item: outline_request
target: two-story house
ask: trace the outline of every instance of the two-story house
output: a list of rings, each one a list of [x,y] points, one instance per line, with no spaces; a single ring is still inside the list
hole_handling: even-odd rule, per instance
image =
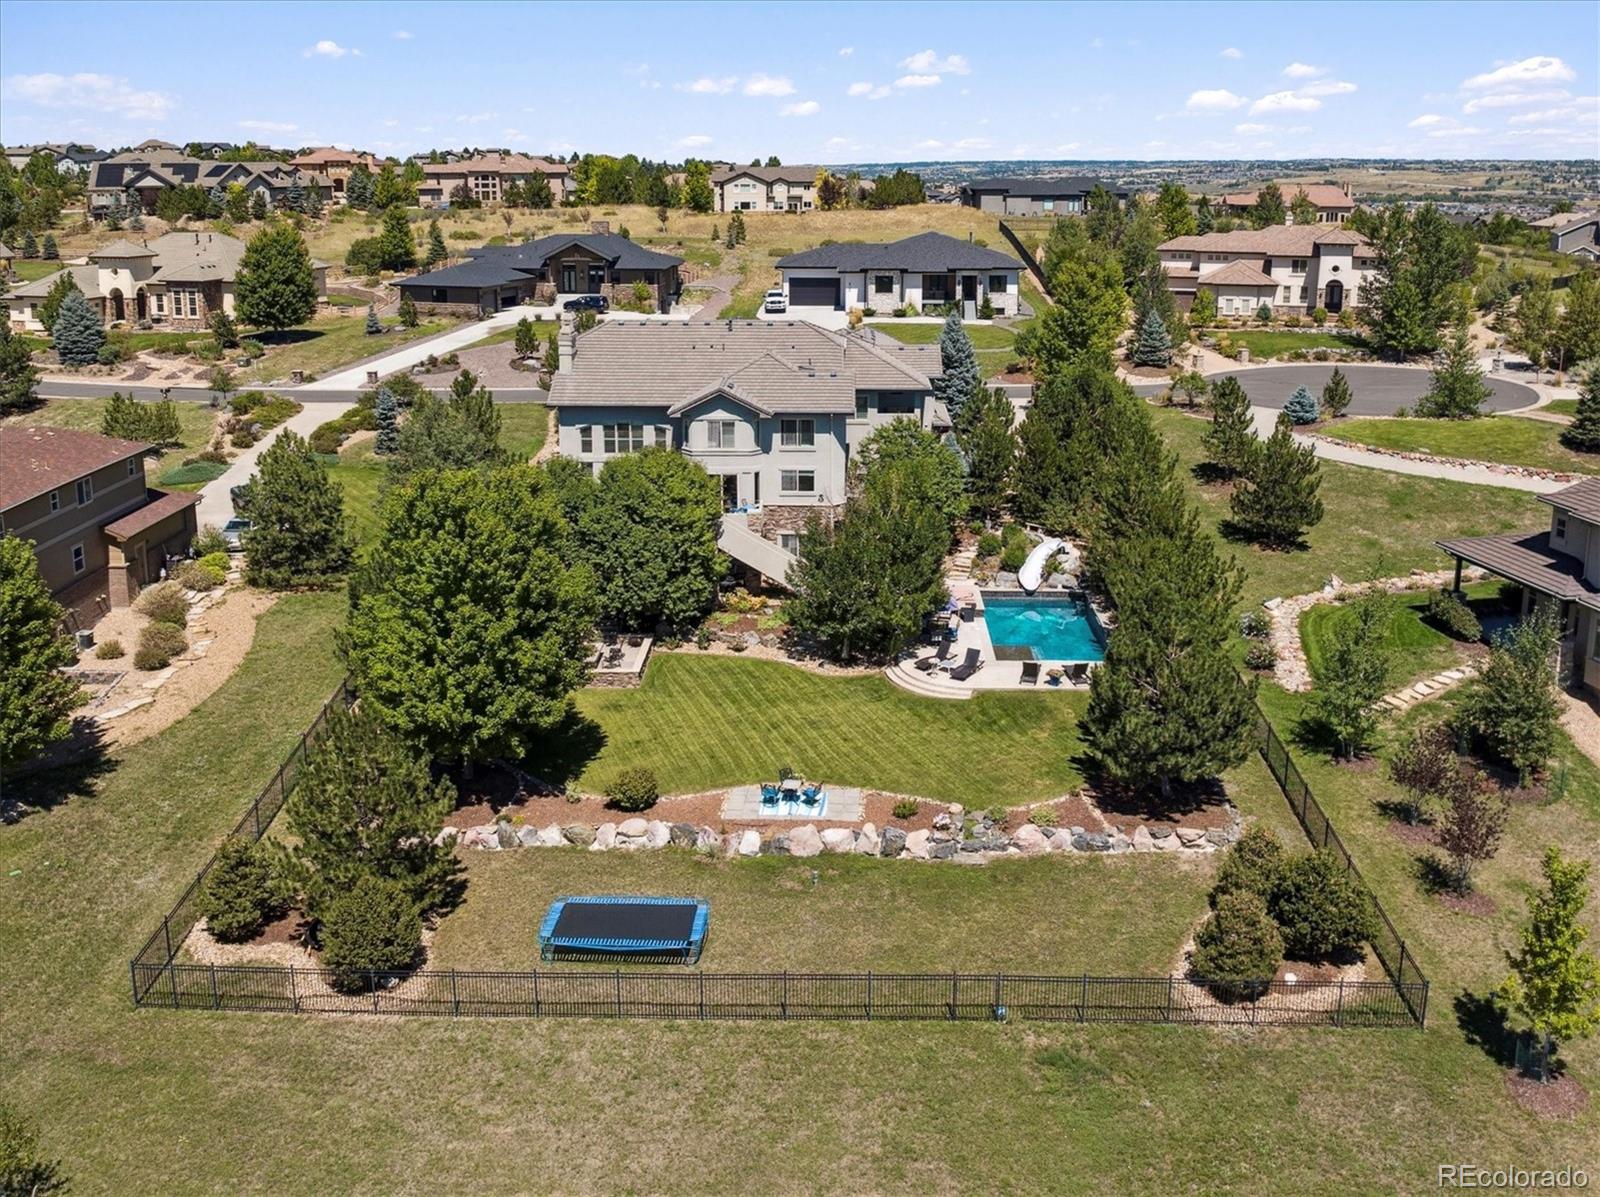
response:
[[[1089,197],[1097,188],[1102,188],[1123,203],[1128,199],[1129,191],[1120,185],[1087,176],[1066,176],[1047,178],[991,177],[961,183],[958,200],[962,205],[1001,215],[1059,216],[1085,214]]]
[[[813,165],[792,165],[773,167],[732,167],[714,171],[710,178],[717,212],[749,211],[756,212],[801,212],[813,210],[815,202],[815,181],[820,167]]]
[[[1305,315],[1320,307],[1332,316],[1360,302],[1360,290],[1376,269],[1375,250],[1365,236],[1334,224],[1281,226],[1175,237],[1157,248],[1170,290],[1181,308],[1189,311],[1198,290],[1205,287],[1214,296],[1220,316],[1252,316],[1265,304],[1279,314]]]
[[[1343,224],[1354,214],[1356,205],[1350,184],[1313,183],[1309,184],[1284,184],[1279,186],[1286,207],[1296,201],[1303,192],[1316,210],[1316,224]],[[1260,190],[1251,190],[1223,195],[1218,199],[1216,207],[1222,214],[1234,216],[1247,216],[1254,208],[1259,198]],[[1295,223],[1291,212],[1287,219],[1290,224]]]
[[[1537,497],[1552,508],[1549,527],[1538,531],[1453,539],[1435,542],[1456,561],[1455,589],[1460,589],[1463,564],[1473,565],[1523,586],[1522,614],[1530,614],[1538,605],[1555,604],[1561,635],[1559,670],[1564,684],[1600,691],[1600,478],[1588,478],[1554,493]]]
[[[559,204],[570,198],[575,190],[568,165],[562,162],[519,154],[492,152],[441,164],[431,163],[421,165],[425,180],[418,186],[418,200],[421,207],[432,208],[448,206],[459,187],[472,199],[484,204],[501,202],[508,186],[513,183],[525,185],[536,178],[543,178],[549,185],[554,203]]]
[[[847,499],[848,461],[861,442],[876,428],[897,419],[913,419],[926,429],[940,425],[930,378],[941,369],[937,347],[906,345],[866,334],[827,330],[807,322],[726,321],[702,322],[605,322],[578,336],[563,328],[560,367],[552,382],[549,402],[557,411],[559,453],[598,470],[612,457],[650,447],[675,448],[699,463],[718,480],[731,517],[724,522],[723,549],[774,580],[783,580],[781,561],[796,550],[799,534],[813,515],[832,516]],[[729,534],[734,526],[782,551],[775,568],[771,551],[745,555]]]
[[[87,617],[130,604],[142,586],[159,579],[168,557],[185,552],[196,530],[197,493],[166,492],[147,486],[144,464],[149,445],[66,428],[0,426],[0,532],[32,541],[43,580],[59,603]]]

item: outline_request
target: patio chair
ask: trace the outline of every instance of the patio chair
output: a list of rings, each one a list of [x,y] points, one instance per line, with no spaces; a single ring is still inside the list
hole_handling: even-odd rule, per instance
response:
[[[821,783],[809,783],[801,789],[801,800],[807,805],[815,805],[819,799],[822,791]]]
[[[962,604],[958,611],[962,622],[966,623],[970,623],[974,621],[976,613],[976,604],[972,602],[967,602]]]
[[[643,643],[643,636],[640,634],[630,634],[627,638],[627,643],[629,647],[641,647]]]
[[[1066,665],[1066,679],[1069,684],[1076,685],[1085,685],[1089,682],[1090,666],[1088,662],[1073,662]]]
[[[762,783],[760,787],[761,804],[775,804],[779,800],[780,788],[777,784]]]
[[[961,665],[952,670],[949,675],[952,680],[963,681],[968,679],[981,669],[983,664],[979,650],[975,648],[969,648]]]
[[[1040,679],[1041,669],[1040,662],[1033,660],[1022,662],[1021,677],[1021,683],[1031,685],[1037,685]]]
[[[940,664],[948,659],[954,642],[946,638],[941,640],[935,653],[924,657],[915,662],[915,668],[924,672],[931,672]]]

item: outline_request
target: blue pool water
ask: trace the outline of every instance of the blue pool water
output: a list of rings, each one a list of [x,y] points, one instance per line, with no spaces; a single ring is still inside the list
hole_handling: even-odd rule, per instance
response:
[[[1081,598],[984,594],[984,617],[994,646],[1031,650],[1034,658],[1041,661],[1100,661],[1104,659],[1103,638],[1095,618]]]

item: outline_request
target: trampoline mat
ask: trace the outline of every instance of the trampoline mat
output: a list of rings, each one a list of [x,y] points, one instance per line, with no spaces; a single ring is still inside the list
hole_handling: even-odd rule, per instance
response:
[[[692,935],[697,909],[695,901],[667,903],[595,902],[567,900],[550,935],[554,941],[588,940],[623,940],[688,943]]]

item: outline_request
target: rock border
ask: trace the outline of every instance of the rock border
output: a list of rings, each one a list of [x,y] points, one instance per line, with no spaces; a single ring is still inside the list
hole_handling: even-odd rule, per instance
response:
[[[1448,467],[1480,468],[1502,476],[1568,483],[1576,482],[1593,475],[1582,473],[1512,465],[1475,459],[1465,459],[1379,447],[1315,432],[1300,432],[1296,436],[1338,447],[1403,460]]]

